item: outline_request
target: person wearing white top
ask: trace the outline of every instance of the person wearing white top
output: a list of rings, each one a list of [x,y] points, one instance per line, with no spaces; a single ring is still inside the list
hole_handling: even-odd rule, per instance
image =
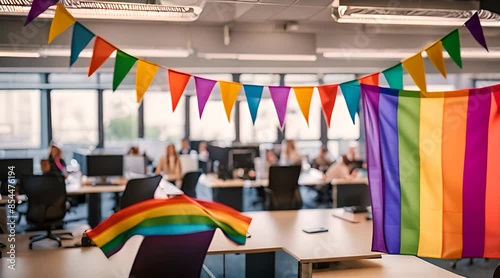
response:
[[[325,174],[325,181],[328,182],[332,181],[334,179],[348,180],[356,178],[358,173],[356,169],[353,170],[353,165],[352,165],[347,157],[347,155],[343,155],[341,160],[338,160],[333,164],[329,167]]]

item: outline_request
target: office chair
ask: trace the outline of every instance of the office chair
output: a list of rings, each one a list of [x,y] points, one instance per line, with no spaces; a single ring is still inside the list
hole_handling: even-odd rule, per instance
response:
[[[161,174],[156,176],[151,177],[136,179],[132,179],[128,181],[124,192],[121,198],[120,209],[122,209],[136,203],[146,200],[154,198],[154,194],[162,178]]]
[[[201,175],[201,171],[196,171],[194,172],[190,172],[185,174],[182,181],[182,186],[181,190],[188,196],[194,198],[196,198],[196,187],[199,179]]]
[[[267,188],[264,188],[265,194],[265,208],[268,210],[293,210],[302,208],[302,200],[298,186],[298,181],[301,170],[300,164],[295,166],[271,166],[269,170],[269,184]]]
[[[178,235],[156,236],[146,236],[142,242],[134,261],[129,277],[133,278],[146,277],[173,277],[196,278],[200,277],[201,271],[205,257],[216,229],[212,230],[188,234]]]
[[[73,236],[71,233],[51,233],[54,228],[62,225],[67,210],[66,201],[66,187],[64,178],[54,175],[46,175],[42,176],[24,176],[22,186],[28,199],[28,208],[26,216],[27,221],[39,228],[46,229],[48,233],[30,237],[29,249],[32,249],[33,243],[47,238],[57,241],[59,247],[62,245],[60,236],[65,235]]]
[[[496,268],[493,275],[493,278],[500,278],[500,263]]]
[[[365,184],[337,184],[336,187],[336,197],[337,207],[358,206],[362,206],[366,207],[370,206],[370,198],[369,187]]]

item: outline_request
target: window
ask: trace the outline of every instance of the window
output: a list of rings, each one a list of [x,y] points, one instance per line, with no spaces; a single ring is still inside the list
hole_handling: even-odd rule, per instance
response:
[[[0,90],[0,148],[39,148],[41,145],[41,114],[40,110],[41,106],[40,95],[40,90]]]
[[[201,120],[199,116],[197,97],[190,97],[190,138],[193,140],[204,140],[209,141],[213,140],[222,141],[231,141],[235,139],[234,112],[234,107],[231,115],[231,123],[228,122],[222,101],[214,100],[207,101]],[[214,92],[216,91],[214,87]]]
[[[255,125],[253,124],[247,101],[245,100],[240,102],[240,141],[243,143],[251,143],[274,142],[277,140],[279,126],[279,122],[274,105],[270,96],[268,88],[264,87],[261,101],[259,107]],[[240,82],[246,84],[271,85],[279,85],[280,79],[279,74],[242,74],[240,77]]]
[[[165,92],[147,92],[143,99],[144,111],[145,137],[149,139],[156,139],[164,141],[179,142],[184,137],[185,115],[185,97],[181,97],[181,98],[174,113],[172,111],[172,103],[170,94]]]
[[[309,127],[307,124],[298,104],[294,91],[291,89],[288,102],[287,113],[285,125],[286,125],[285,139],[304,140],[319,139],[321,131],[321,102],[317,89],[314,89],[313,96],[311,101],[309,117]],[[318,76],[314,74],[287,74],[285,77],[285,84],[288,86],[315,86],[319,85],[318,80]]]
[[[138,108],[140,104],[136,102],[136,94],[135,90],[118,90],[113,93],[111,90],[105,90],[103,94],[103,105],[104,141],[105,147],[127,146],[131,141],[138,138]]]
[[[448,78],[444,79],[440,74],[426,74],[426,87],[428,92],[450,91],[456,89],[454,82],[456,74],[448,74]],[[404,87],[405,90],[411,90],[420,91],[419,87],[416,85],[409,74],[405,74],[403,77]]]
[[[98,144],[98,115],[97,94],[97,90],[52,90],[51,95],[52,123],[53,133],[53,139],[59,144],[67,145],[66,144],[94,146]]]
[[[328,139],[340,139],[349,140],[358,139],[360,135],[360,120],[358,115],[356,115],[355,120],[355,124],[353,124],[346,104],[345,100],[339,89],[336,99],[335,105],[332,114],[330,127],[328,131]]]

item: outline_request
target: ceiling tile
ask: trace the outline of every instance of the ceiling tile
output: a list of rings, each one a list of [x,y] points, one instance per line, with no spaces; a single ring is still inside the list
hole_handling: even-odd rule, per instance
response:
[[[270,19],[275,20],[305,20],[320,12],[324,7],[295,6],[291,6],[281,11]]]
[[[293,5],[299,5],[316,6],[320,6],[324,7],[329,5],[334,1],[330,0],[299,0]]]
[[[238,21],[249,21],[253,22],[258,21],[265,21],[269,19],[278,13],[282,11],[284,7],[283,6],[275,5],[254,5],[251,9],[238,18]]]

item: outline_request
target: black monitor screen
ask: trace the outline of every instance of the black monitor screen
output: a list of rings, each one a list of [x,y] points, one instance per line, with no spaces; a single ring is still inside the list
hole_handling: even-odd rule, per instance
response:
[[[247,169],[253,169],[256,167],[254,166],[255,152],[252,150],[232,150],[231,149],[229,158],[230,160],[230,164],[232,169],[242,168]]]
[[[0,181],[7,181],[8,177],[9,168],[7,167],[14,166],[15,166],[13,173],[14,172],[16,178],[22,178],[22,176],[27,175],[33,175],[33,159],[29,158],[27,159],[0,159]]]
[[[123,176],[123,155],[86,155],[86,170],[82,169],[82,171],[85,175],[93,177],[104,176]]]

